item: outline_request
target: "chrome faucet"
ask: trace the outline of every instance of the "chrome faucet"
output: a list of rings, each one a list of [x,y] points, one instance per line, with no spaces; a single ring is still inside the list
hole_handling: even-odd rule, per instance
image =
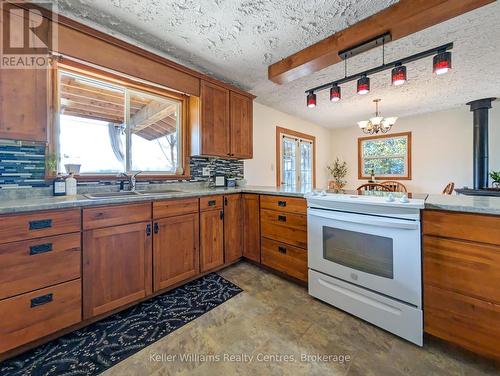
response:
[[[129,175],[123,172],[118,174],[117,177],[121,177],[122,176],[127,178],[129,182],[129,191],[134,192],[135,192],[136,188],[136,176],[143,172],[142,171],[138,171],[137,173]],[[122,190],[122,185],[121,188]]]

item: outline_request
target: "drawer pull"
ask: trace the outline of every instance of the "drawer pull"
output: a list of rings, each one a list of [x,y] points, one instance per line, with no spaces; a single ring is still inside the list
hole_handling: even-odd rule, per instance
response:
[[[278,221],[282,222],[286,222],[287,219],[286,216],[280,215],[278,217]]]
[[[146,235],[149,236],[151,235],[151,224],[147,224],[146,229]]]
[[[286,248],[282,246],[278,246],[278,251],[283,254],[286,254],[287,250]]]
[[[45,243],[47,244],[42,244],[34,246],[30,246],[30,255],[35,255],[50,252],[54,249],[53,248],[52,243]]]
[[[31,308],[33,308],[49,303],[53,301],[53,295],[52,293],[31,299]]]
[[[38,230],[52,227],[52,219],[43,219],[45,220],[40,220],[30,221],[29,224],[29,230]]]
[[[278,201],[278,206],[282,207],[286,207],[286,201],[280,201],[282,200]]]
[[[216,200],[209,200],[208,202],[208,206],[215,206],[216,204]]]

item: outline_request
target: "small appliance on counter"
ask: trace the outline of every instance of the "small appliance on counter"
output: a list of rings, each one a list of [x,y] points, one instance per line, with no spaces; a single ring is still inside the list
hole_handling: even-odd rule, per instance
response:
[[[226,178],[226,187],[231,188],[232,188],[236,187],[236,178]]]
[[[215,187],[225,187],[226,185],[226,180],[224,175],[218,175],[220,176],[215,176]]]

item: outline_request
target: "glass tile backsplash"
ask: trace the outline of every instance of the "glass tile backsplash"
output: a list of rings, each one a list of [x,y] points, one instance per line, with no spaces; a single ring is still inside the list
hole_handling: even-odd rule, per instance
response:
[[[208,181],[210,177],[203,175],[203,168],[207,166],[210,170],[210,176],[222,175],[226,176],[230,174],[234,177],[243,179],[244,175],[244,162],[241,160],[231,160],[215,158],[195,157],[190,157],[190,172],[192,177],[192,181]]]
[[[7,140],[0,140],[0,188],[14,188],[45,187],[49,185],[44,179],[45,175],[45,144],[41,143]]]

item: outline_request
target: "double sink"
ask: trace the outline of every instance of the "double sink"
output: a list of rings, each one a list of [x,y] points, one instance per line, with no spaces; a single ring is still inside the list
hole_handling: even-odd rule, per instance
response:
[[[103,199],[114,198],[134,196],[151,196],[167,194],[174,193],[179,193],[183,192],[179,190],[174,190],[169,190],[147,191],[130,191],[108,192],[94,193],[84,194],[85,197],[91,199]]]

